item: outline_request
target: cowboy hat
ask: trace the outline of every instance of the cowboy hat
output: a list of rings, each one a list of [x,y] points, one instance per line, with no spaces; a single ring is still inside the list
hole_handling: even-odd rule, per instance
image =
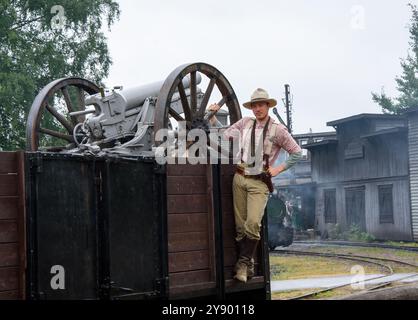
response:
[[[252,103],[259,102],[266,102],[268,103],[270,108],[271,108],[277,105],[277,101],[275,99],[269,98],[269,95],[267,91],[263,89],[259,88],[253,92],[253,93],[251,97],[251,101],[244,103],[243,106],[248,109],[252,109],[251,108]]]

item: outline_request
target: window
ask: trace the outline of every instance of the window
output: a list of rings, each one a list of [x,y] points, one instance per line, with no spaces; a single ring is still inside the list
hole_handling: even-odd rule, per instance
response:
[[[302,149],[302,155],[301,160],[309,160],[309,154],[307,149]]]
[[[306,139],[300,139],[299,142],[300,146],[306,145],[308,142],[308,140]]]
[[[324,190],[324,207],[325,223],[337,223],[336,214],[336,189],[330,189],[328,190]]]
[[[367,231],[366,219],[365,212],[365,193],[366,189],[365,186],[358,186],[356,187],[351,187],[345,188],[345,202],[346,218],[347,226],[355,225],[359,227],[361,231]]]
[[[381,224],[386,223],[394,223],[393,210],[393,185],[380,185],[379,187],[378,185],[379,207],[379,212],[380,222]]]

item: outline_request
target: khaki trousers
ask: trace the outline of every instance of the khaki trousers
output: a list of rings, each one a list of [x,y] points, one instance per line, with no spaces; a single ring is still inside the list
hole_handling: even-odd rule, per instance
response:
[[[260,231],[261,223],[265,210],[268,199],[269,191],[267,186],[264,182],[237,174],[234,175],[233,182],[233,195],[234,211],[236,230],[237,235],[236,240],[240,242],[246,235],[249,239],[260,240]]]

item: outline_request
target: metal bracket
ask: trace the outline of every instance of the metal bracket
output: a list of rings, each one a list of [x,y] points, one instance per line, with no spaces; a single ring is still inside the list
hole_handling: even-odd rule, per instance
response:
[[[155,286],[157,291],[160,296],[166,292],[169,286],[169,277],[165,277],[163,278],[157,278],[155,281]]]

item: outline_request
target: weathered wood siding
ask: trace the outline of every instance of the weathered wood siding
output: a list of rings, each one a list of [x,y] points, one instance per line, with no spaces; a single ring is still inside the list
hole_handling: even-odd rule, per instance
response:
[[[338,182],[338,173],[337,150],[335,145],[331,145],[329,146],[325,146],[315,149],[315,152],[311,152],[312,172],[312,181],[317,183],[321,183]]]
[[[0,152],[0,300],[5,299],[23,299],[25,296],[25,253],[24,202],[25,201],[24,188],[23,153],[11,152]]]
[[[384,240],[412,240],[409,195],[409,182],[405,179],[365,181],[363,183],[354,183],[324,184],[317,187],[316,218],[318,229],[322,232],[331,228],[332,224],[325,224],[324,203],[324,190],[336,188],[336,209],[337,223],[341,225],[342,229],[347,229],[346,204],[346,189],[356,187],[365,186],[365,207],[366,229],[368,233],[373,234],[376,238]],[[380,223],[378,185],[393,184],[393,206],[394,210],[393,215],[394,219],[394,223]]]
[[[390,119],[375,119],[370,123],[372,124],[371,131],[375,132],[396,127],[399,127],[406,126],[406,119],[396,119],[398,120]]]
[[[338,127],[338,144],[337,148],[338,158],[338,176],[337,181],[348,181],[377,178],[404,176],[408,175],[408,159],[407,155],[408,145],[406,134],[383,135],[379,137],[364,139],[359,137],[373,132],[373,122],[369,120],[364,120]],[[350,144],[357,144],[363,147],[363,158],[346,159],[345,154]]]
[[[347,223],[345,197],[347,188],[361,186],[365,186],[365,199],[366,225],[367,231],[380,239],[403,240],[412,240],[411,225],[411,213],[409,183],[408,140],[406,132],[402,133],[388,134],[365,139],[360,136],[404,124],[402,119],[395,123],[385,120],[364,119],[362,120],[339,125],[337,132],[338,144],[316,148],[312,153],[312,173],[313,181],[317,183],[316,200],[316,226],[322,232],[332,227],[326,225],[324,219],[324,190],[336,188],[337,221],[344,229],[348,228]],[[379,216],[379,208],[378,185],[393,184],[394,224],[380,223]],[[416,168],[416,186],[418,181],[418,139],[417,137]],[[416,209],[416,229],[418,229],[418,194],[417,192]],[[416,135],[418,138],[418,119],[416,123]],[[411,180],[411,191],[414,184]]]
[[[213,201],[210,195],[212,191],[209,185],[210,173],[207,171],[211,166],[199,165],[194,166],[188,165],[169,165],[167,173],[167,200],[168,222],[168,245],[169,267],[170,295],[174,295],[194,290],[216,288],[215,273],[213,226]]]
[[[410,113],[409,116],[408,128],[409,134],[409,166],[410,182],[411,204],[412,233],[415,241],[418,241],[418,113]]]
[[[175,297],[198,291],[216,291],[216,255],[215,211],[216,191],[212,183],[213,174],[211,165],[167,165],[167,201],[168,223],[168,246],[170,297]],[[220,186],[223,238],[223,257],[224,263],[223,268],[226,292],[232,292],[236,290],[249,290],[252,288],[238,287],[236,281],[232,281],[234,273],[233,269],[237,259],[237,251],[235,241],[235,226],[233,205],[232,182],[235,169],[235,165],[221,165]],[[253,285],[263,285],[264,280],[263,269],[260,263],[263,259],[260,245],[255,260],[256,275],[251,281]]]

